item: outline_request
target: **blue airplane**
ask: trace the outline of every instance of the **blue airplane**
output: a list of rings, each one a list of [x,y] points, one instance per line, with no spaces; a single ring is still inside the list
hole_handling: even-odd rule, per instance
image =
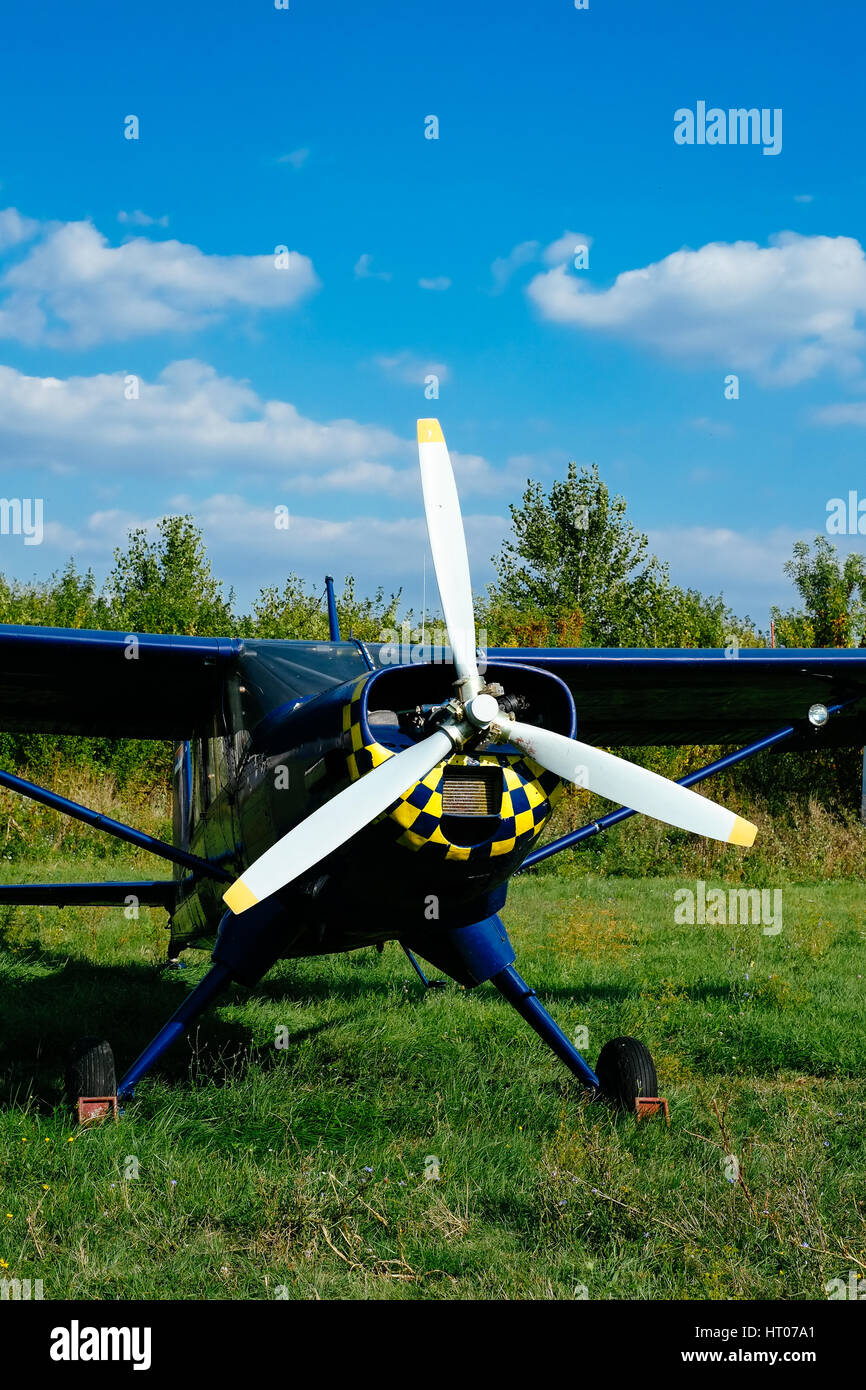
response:
[[[0,728],[13,731],[174,740],[173,832],[171,845],[3,770],[0,784],[173,863],[173,877],[143,881],[0,885],[0,904],[150,904],[168,910],[171,959],[189,945],[212,945],[212,967],[117,1083],[111,1045],[99,1036],[84,1037],[74,1048],[67,1084],[83,1120],[118,1108],[167,1049],[232,981],[253,988],[277,960],[338,953],[396,940],[428,987],[418,956],[468,989],[490,981],[590,1092],[639,1114],[660,1106],[655,1066],[646,1045],[633,1038],[610,1039],[592,1068],[514,968],[515,954],[500,916],[510,877],[636,813],[747,849],[756,827],[691,789],[704,778],[769,748],[861,747],[865,740],[866,650],[779,650],[477,649],[472,593],[461,513],[449,455],[437,420],[418,422],[419,457],[428,533],[449,644],[439,655],[340,638],[332,580],[328,581],[329,642],[251,640],[0,626]],[[743,744],[676,783],[606,751],[619,745]],[[554,805],[567,781],[620,804],[620,809],[552,843],[538,844]]]

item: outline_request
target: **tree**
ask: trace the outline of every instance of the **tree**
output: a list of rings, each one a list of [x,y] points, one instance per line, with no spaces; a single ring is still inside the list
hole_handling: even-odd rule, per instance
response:
[[[282,638],[316,640],[328,640],[329,629],[324,593],[306,585],[300,577],[291,573],[281,588],[272,585],[261,590],[250,613],[240,621],[240,631],[244,635],[266,638]],[[396,628],[400,592],[391,595],[386,601],[383,589],[379,587],[372,597],[357,597],[355,590],[355,579],[346,575],[342,592],[336,600],[341,633],[345,639],[350,635],[369,641],[386,640],[385,633]]]
[[[98,628],[105,625],[105,604],[97,591],[93,573],[89,570],[82,574],[77,569],[74,561],[71,557],[64,569],[53,573],[47,581],[23,583],[0,576],[0,621],[5,623],[78,628]]]
[[[784,566],[784,571],[794,583],[803,601],[804,610],[785,613],[774,607],[772,611],[778,639],[786,646],[848,647],[866,644],[866,563],[863,556],[853,553],[843,558],[839,556],[836,547],[820,534],[815,539],[813,553],[807,542],[799,541],[794,544],[792,557]]]
[[[498,581],[490,586],[487,601],[479,604],[478,617],[487,628],[489,645],[510,642],[519,646],[518,633],[526,632],[527,644],[607,646],[726,646],[734,635],[744,645],[759,640],[749,620],[737,620],[720,597],[709,598],[671,584],[667,567],[650,552],[648,538],[627,520],[625,499],[610,494],[595,464],[579,469],[571,462],[565,480],[555,482],[546,497],[539,482],[529,480],[520,506],[510,506],[513,533],[494,560]]]
[[[113,626],[131,631],[217,636],[230,634],[233,629],[233,590],[224,598],[222,581],[213,577],[201,533],[189,515],[164,517],[157,525],[157,537],[151,541],[143,527],[130,531],[127,550],[115,549],[114,566],[108,581],[108,616]]]

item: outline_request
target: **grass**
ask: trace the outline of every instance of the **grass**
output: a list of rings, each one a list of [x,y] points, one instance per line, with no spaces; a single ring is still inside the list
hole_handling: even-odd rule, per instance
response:
[[[188,953],[185,971],[164,970],[164,914],[143,910],[137,922],[112,909],[0,909],[0,1275],[43,1280],[45,1299],[380,1299],[823,1299],[825,1282],[866,1268],[866,1097],[863,1025],[866,929],[858,884],[823,882],[785,887],[783,932],[770,938],[757,926],[674,926],[674,892],[685,880],[544,876],[515,881],[504,915],[524,974],[570,1036],[586,1028],[591,1061],[609,1036],[634,1033],[651,1046],[672,1121],[637,1123],[584,1099],[577,1084],[492,988],[422,992],[399,948],[284,964],[253,995],[237,988],[139,1089],[119,1124],[77,1131],[62,1100],[67,1047],[85,1031],[109,1036],[123,1068],[207,967],[204,953]],[[107,867],[77,855],[27,863],[28,878],[99,876]],[[111,864],[110,875],[145,876],[153,867],[134,853]]]

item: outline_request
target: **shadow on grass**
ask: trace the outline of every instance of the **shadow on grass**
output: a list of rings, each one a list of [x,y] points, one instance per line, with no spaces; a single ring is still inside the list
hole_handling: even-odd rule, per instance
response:
[[[191,991],[194,982],[184,973],[135,964],[101,965],[31,945],[14,957],[18,969],[12,979],[0,971],[0,1106],[31,1102],[39,1111],[49,1111],[65,1098],[65,1071],[73,1042],[85,1035],[106,1037],[114,1050],[118,1079]],[[246,1025],[219,1017],[210,1009],[196,1022],[186,1040],[179,1040],[161,1059],[156,1072],[171,1083],[227,1084],[251,1061],[266,1070],[278,1063],[280,1055],[272,1044],[259,1045]],[[299,1029],[288,1036],[289,1049],[333,1026],[333,1020]],[[221,1003],[244,1003],[250,992],[234,985],[222,996]],[[294,992],[282,980],[274,997],[291,997]],[[357,981],[356,995],[364,994],[363,981]],[[30,979],[26,975],[28,962],[36,968]]]
[[[131,963],[104,965],[33,945],[6,957],[18,966],[12,978],[0,972],[0,1106],[29,1103],[46,1112],[64,1099],[64,1076],[72,1044],[87,1033],[110,1040],[120,1077],[192,989],[199,972],[167,972],[164,967]],[[217,1016],[211,1008],[199,1019],[186,1039],[175,1044],[160,1061],[156,1073],[171,1085],[228,1084],[251,1064],[268,1071],[286,1055],[270,1042],[257,1044],[249,1026]],[[330,967],[322,977],[292,978],[290,961],[258,985],[252,994],[266,1001],[299,1003],[338,1000],[350,1007],[361,1002],[381,1004],[399,997],[404,981],[373,974],[376,962],[371,959],[369,974],[357,956],[351,973],[336,974]],[[635,991],[622,984],[605,983],[547,987],[538,981],[538,994],[555,1014],[557,1001],[590,1000],[616,1004],[635,997]],[[700,983],[685,991],[693,1001],[723,998],[731,995],[731,985]],[[298,1029],[287,1037],[288,1050],[336,1025],[336,1019]],[[408,979],[408,1002],[423,1006],[427,996],[419,982]],[[221,1004],[243,1003],[251,994],[234,985],[222,997]],[[485,999],[498,999],[494,985],[480,986]],[[28,963],[34,968],[27,979]]]

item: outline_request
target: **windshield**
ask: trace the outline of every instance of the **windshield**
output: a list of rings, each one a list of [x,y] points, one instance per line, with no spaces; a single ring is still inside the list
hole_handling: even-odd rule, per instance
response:
[[[242,655],[238,658],[238,676],[244,727],[250,731],[269,712],[289,702],[318,694],[331,687],[356,679],[370,669],[355,642],[321,642],[244,639]]]

